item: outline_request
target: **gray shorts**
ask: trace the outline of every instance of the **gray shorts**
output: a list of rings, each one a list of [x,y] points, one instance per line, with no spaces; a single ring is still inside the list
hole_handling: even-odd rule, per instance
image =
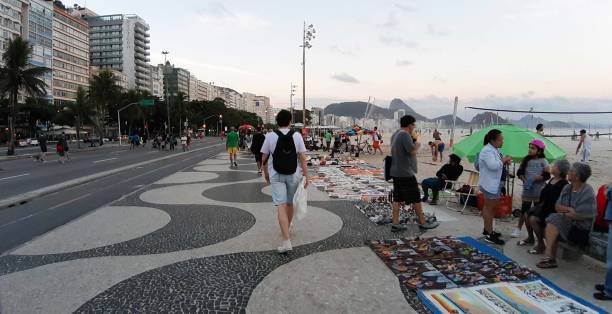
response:
[[[495,194],[487,191],[481,187],[479,185],[479,189],[481,193],[482,192],[485,199],[493,200],[497,200],[501,198],[501,184],[500,186],[497,193]]]
[[[294,203],[293,202],[294,195],[300,183],[302,178],[301,174],[295,173],[297,174],[289,175],[275,174],[270,178],[272,193],[273,204],[276,206],[288,204],[290,205]]]

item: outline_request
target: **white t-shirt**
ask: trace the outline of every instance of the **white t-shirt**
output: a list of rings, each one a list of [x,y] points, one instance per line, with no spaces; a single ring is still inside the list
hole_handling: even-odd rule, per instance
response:
[[[268,170],[271,178],[276,172],[273,167],[273,156],[279,136],[274,132],[270,132],[266,134],[265,140],[261,149],[261,153],[269,155],[268,164]],[[307,151],[302,137],[299,132],[295,132],[293,135],[294,144],[296,148],[296,153],[303,153]],[[287,134],[290,130],[287,128],[282,128],[278,130],[283,134]],[[301,169],[298,162],[298,170],[295,172],[301,174]]]
[[[583,144],[583,150],[589,152],[590,152],[592,148],[592,140],[591,136],[587,135],[586,134]]]

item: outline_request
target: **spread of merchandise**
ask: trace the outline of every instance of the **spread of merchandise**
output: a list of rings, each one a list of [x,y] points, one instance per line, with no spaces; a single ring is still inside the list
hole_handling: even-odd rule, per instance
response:
[[[431,311],[435,313],[600,313],[600,309],[577,297],[570,294],[555,286],[534,272],[470,238],[435,238],[417,239],[372,240],[368,242],[370,247],[397,276],[401,284],[409,290],[417,290],[420,298]]]

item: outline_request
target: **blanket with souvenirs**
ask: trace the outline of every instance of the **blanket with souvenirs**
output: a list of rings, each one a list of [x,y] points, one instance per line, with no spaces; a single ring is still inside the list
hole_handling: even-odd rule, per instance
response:
[[[386,225],[392,223],[392,209],[390,197],[382,197],[378,198],[372,198],[368,200],[363,200],[354,201],[354,206],[372,222],[379,225]],[[408,225],[413,224],[418,227],[417,217],[415,212],[410,205],[404,205],[400,207],[400,223]],[[425,217],[427,222],[433,222],[437,221],[435,214],[436,213],[424,212]]]
[[[362,164],[340,163],[342,164],[320,167],[316,170],[317,175],[312,178],[312,182],[314,186],[323,191],[327,192],[330,198],[351,200],[376,199],[387,196],[388,191],[386,183],[380,176],[380,170],[370,166]]]
[[[368,242],[370,247],[398,277],[401,283],[409,289],[446,289],[487,284],[501,282],[515,282],[539,277],[535,272],[512,261],[501,261],[490,255],[484,253],[459,239],[453,237],[441,238],[432,238],[411,240],[407,239],[379,240],[372,240]]]

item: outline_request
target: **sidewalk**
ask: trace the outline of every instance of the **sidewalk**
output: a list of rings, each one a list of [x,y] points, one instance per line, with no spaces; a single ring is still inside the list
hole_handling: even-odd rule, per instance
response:
[[[239,170],[230,170],[225,153],[216,158],[205,160],[193,167],[160,180],[137,194],[128,196],[51,232],[0,258],[0,312],[5,313],[44,313],[133,311],[138,312],[176,312],[217,311],[263,313],[363,313],[382,312],[426,313],[418,300],[405,298],[395,276],[365,244],[365,240],[397,238],[387,226],[378,226],[370,222],[348,202],[331,200],[315,189],[309,190],[309,212],[304,220],[296,223],[293,232],[294,252],[284,256],[275,252],[280,240],[275,210],[271,203],[270,190],[256,173],[254,161],[249,158],[239,159]],[[572,264],[562,262],[559,269],[541,273],[562,287],[590,301],[591,286],[603,275],[602,265],[585,259]],[[437,229],[429,232],[424,236],[468,235],[477,237],[481,229],[480,217],[460,215],[441,207],[427,207],[435,212],[443,224]],[[511,242],[505,246],[505,254],[530,267],[535,263]],[[610,304],[592,302],[611,310]]]

